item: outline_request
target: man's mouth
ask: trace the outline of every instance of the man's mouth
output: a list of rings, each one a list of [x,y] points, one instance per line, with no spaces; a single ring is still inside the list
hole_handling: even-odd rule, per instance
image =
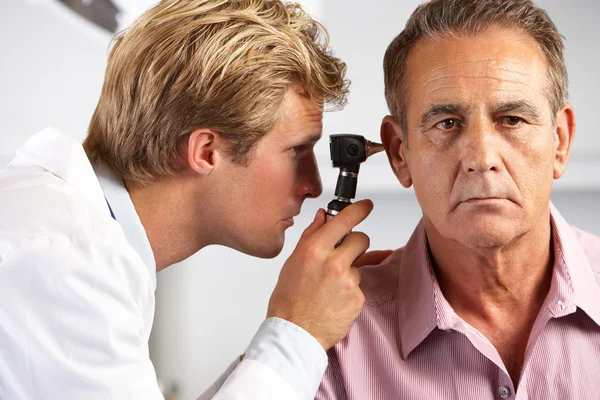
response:
[[[294,218],[299,215],[299,212],[294,212],[291,216],[283,219],[282,220],[283,223],[290,226],[294,225]]]
[[[499,200],[505,200],[507,199],[496,197],[472,197],[462,202],[467,202],[465,203],[472,202],[488,201]]]
[[[283,218],[282,222],[287,225],[292,226],[294,225],[294,218],[292,217],[284,219]]]
[[[467,199],[460,202],[457,207],[462,204],[465,205],[488,207],[502,206],[509,199],[502,197],[472,197]]]

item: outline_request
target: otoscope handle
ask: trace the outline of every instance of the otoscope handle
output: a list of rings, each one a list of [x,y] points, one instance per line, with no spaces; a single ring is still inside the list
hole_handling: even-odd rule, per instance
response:
[[[356,195],[357,183],[360,166],[359,164],[349,167],[341,167],[336,186],[335,191],[335,196],[339,198],[354,199]]]
[[[384,145],[372,142],[360,135],[350,134],[338,134],[336,135],[330,135],[330,154],[333,167],[340,168],[340,174],[339,174],[335,191],[335,199],[328,204],[327,215],[327,222],[349,205],[356,195],[357,182],[360,165],[363,162],[371,155],[384,150]],[[334,246],[338,247],[350,231]]]
[[[348,199],[341,200],[339,199],[334,199],[328,204],[327,211],[327,217],[326,221],[328,221],[340,212],[346,207],[353,203]],[[334,247],[336,248],[342,243],[345,238],[351,231],[350,231],[339,240]]]

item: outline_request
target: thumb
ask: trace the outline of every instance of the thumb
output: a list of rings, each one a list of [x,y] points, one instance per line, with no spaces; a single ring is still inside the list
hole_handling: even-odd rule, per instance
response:
[[[326,215],[324,210],[320,208],[317,211],[312,223],[305,229],[300,238],[304,238],[310,236],[324,225],[326,220]]]
[[[386,259],[394,251],[390,250],[379,250],[377,251],[372,251],[365,253],[354,261],[352,266],[358,268],[367,265],[375,265],[379,264]]]

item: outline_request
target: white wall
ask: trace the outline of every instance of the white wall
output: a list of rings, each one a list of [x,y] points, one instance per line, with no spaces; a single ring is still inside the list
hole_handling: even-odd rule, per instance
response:
[[[107,33],[75,17],[68,11],[63,11],[63,7],[48,7],[45,1],[31,2],[20,0],[1,0],[0,5],[0,52],[2,59],[0,68],[0,154],[12,154],[20,144],[33,134],[51,124],[76,138],[83,139],[101,89],[110,37]]]
[[[158,374],[166,381],[175,380],[182,385],[182,399],[190,399],[213,381],[232,359],[242,352],[263,318],[270,293],[276,281],[279,269],[317,208],[325,206],[331,197],[337,173],[329,167],[328,145],[325,139],[317,147],[325,189],[322,199],[309,201],[302,215],[290,230],[282,255],[272,260],[255,259],[220,247],[207,248],[184,262],[159,274],[156,322],[151,342],[152,354]],[[30,135],[50,124],[82,140],[101,88],[109,36],[60,8],[48,7],[48,1],[1,0],[0,8],[0,163]],[[538,3],[548,9],[567,39],[567,62],[571,77],[571,100],[576,109],[579,125],[573,156],[568,172],[552,198],[571,221],[599,235],[600,219],[598,208],[600,200],[600,136],[596,132],[596,99],[600,86],[597,70],[600,48],[600,27],[596,22],[600,15],[600,3],[592,0],[569,2],[561,0],[545,0]],[[318,11],[331,34],[332,44],[347,63],[349,75],[353,82],[349,105],[344,111],[326,115],[324,135],[341,132],[359,133],[377,140],[380,120],[387,112],[383,96],[382,59],[387,44],[402,28],[410,13],[419,2],[415,0],[381,0],[374,2],[339,0],[311,1],[306,3]],[[376,206],[372,216],[359,228],[370,234],[373,248],[397,248],[405,242],[419,218],[419,208],[410,190],[400,190],[387,166],[384,155],[378,155],[362,167],[358,196],[374,198]]]

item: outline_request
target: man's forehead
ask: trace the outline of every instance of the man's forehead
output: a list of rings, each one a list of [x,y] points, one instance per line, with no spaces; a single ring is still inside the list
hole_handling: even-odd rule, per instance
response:
[[[277,142],[281,142],[285,144],[315,143],[321,138],[323,127],[323,112],[308,96],[301,92],[297,91],[289,91],[285,97],[280,112],[279,118],[273,130],[266,135]]]
[[[485,32],[474,36],[462,37],[428,38],[420,41],[410,54],[407,63],[407,85],[413,97],[427,98],[428,102],[457,102],[461,97],[464,101],[476,91],[483,91],[487,96],[508,97],[506,92],[521,92],[522,96],[533,92],[537,95],[542,93],[547,84],[547,65],[543,54],[536,45],[535,41],[527,35],[513,30],[503,32]]]
[[[408,65],[419,69],[408,69],[409,73],[421,70],[434,71],[441,68],[454,67],[460,68],[459,63],[500,60],[513,62],[516,68],[519,64],[529,66],[533,63],[545,62],[545,57],[534,38],[530,34],[513,29],[505,28],[496,28],[485,30],[476,34],[420,38],[408,54]]]
[[[281,105],[280,116],[280,123],[299,123],[318,124],[322,123],[323,116],[322,107],[312,99],[304,92],[291,88],[286,94]]]
[[[312,141],[316,142],[321,136],[323,128],[323,113],[318,109],[304,105],[289,114],[280,127],[285,133],[286,136],[293,139],[305,141]]]

